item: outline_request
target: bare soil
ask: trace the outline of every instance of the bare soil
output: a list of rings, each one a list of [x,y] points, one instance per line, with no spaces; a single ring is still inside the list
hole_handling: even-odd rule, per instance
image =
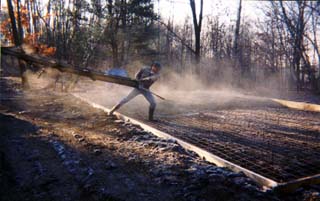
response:
[[[223,168],[219,168],[200,159],[197,155],[184,149],[173,141],[160,139],[132,124],[118,120],[113,116],[107,116],[104,112],[95,109],[66,93],[62,93],[46,90],[22,91],[18,78],[1,78],[0,87],[0,200],[6,201],[25,200],[142,200],[315,200],[319,198],[319,193],[313,189],[302,189],[290,195],[276,195],[271,192],[261,192],[260,187],[241,173],[235,173]]]
[[[158,100],[156,115],[157,123],[148,122],[147,117],[148,106],[142,95],[136,98],[122,107],[120,112],[153,126],[176,137],[196,145],[227,160],[260,174],[277,182],[287,182],[309,176],[320,174],[320,113],[292,109],[283,106],[269,99],[256,96],[250,96],[232,91],[205,90],[193,91],[175,90],[163,91],[164,96],[170,99],[164,101]],[[104,87],[90,85],[92,90],[84,92],[78,92],[79,95],[91,101],[108,107],[112,107],[112,102],[106,97],[118,95],[118,91],[125,91],[120,88],[112,93],[104,92],[105,96],[101,95]],[[113,104],[123,97],[117,97]],[[95,95],[99,93],[99,98]]]

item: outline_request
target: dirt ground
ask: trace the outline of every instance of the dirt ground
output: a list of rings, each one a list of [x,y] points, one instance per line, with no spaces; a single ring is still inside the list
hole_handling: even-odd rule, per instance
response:
[[[155,117],[159,120],[155,123],[147,121],[148,102],[140,95],[119,109],[121,113],[144,122],[160,130],[204,149],[220,157],[273,180],[277,182],[287,182],[298,179],[319,174],[320,164],[320,113],[292,109],[283,106],[269,99],[258,96],[249,96],[242,93],[230,90],[182,90],[169,88],[170,90],[153,89],[168,99],[164,101],[157,99],[157,108]],[[77,95],[87,100],[110,108],[131,90],[121,87],[114,87],[107,92],[105,91],[106,87],[87,83],[91,90],[77,92]],[[107,98],[111,96],[114,100]]]
[[[276,195],[272,192],[262,192],[258,185],[240,173],[235,173],[206,162],[193,153],[186,150],[173,141],[160,139],[132,124],[118,120],[113,116],[108,116],[103,112],[93,108],[69,94],[46,90],[22,91],[18,78],[7,77],[0,80],[0,186],[0,200],[7,201],[24,200],[127,200],[241,200],[319,200],[319,192],[313,188],[298,189],[295,193],[287,195]]]

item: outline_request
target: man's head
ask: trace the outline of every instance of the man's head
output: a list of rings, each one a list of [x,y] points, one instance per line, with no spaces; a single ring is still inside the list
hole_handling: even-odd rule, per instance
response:
[[[157,73],[161,70],[161,66],[160,62],[156,61],[152,63],[151,68],[151,69],[153,73]]]

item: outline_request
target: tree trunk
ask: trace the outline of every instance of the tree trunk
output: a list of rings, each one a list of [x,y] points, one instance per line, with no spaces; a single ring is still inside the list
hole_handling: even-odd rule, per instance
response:
[[[239,47],[240,28],[241,18],[242,4],[242,0],[240,0],[239,3],[238,13],[237,18],[235,32],[234,42],[233,49],[233,53],[235,58],[238,59]]]
[[[113,67],[119,67],[119,56],[118,45],[116,40],[115,38],[112,42],[112,46],[111,44],[112,48],[113,62]]]
[[[296,72],[298,77],[297,88],[298,91],[301,90],[301,89],[304,79],[300,77],[301,75],[301,59],[303,56],[303,48],[304,50],[303,43],[303,36],[305,28],[304,23],[304,15],[305,1],[299,2],[301,1],[297,1],[299,7],[298,26],[297,24],[296,36],[294,54],[294,64],[295,62],[297,72]],[[302,75],[303,76],[304,76],[303,72]]]
[[[20,0],[17,0],[17,6],[18,22],[18,26],[19,36],[22,44],[23,40],[23,34],[24,36],[23,32],[23,29],[21,19],[21,15],[20,8],[21,4]]]
[[[27,63],[24,61],[20,59],[18,61],[19,65],[20,73],[23,89],[27,90],[30,89],[30,85],[29,83],[28,76],[26,74],[27,67]]]
[[[11,0],[7,0],[8,10],[9,16],[10,16],[12,32],[13,34],[14,42],[16,46],[20,46],[21,44],[22,38],[19,37],[22,35],[19,35],[16,24],[16,20],[14,14],[14,12]],[[30,87],[26,73],[27,66],[25,61],[19,59],[18,61],[19,63],[19,67],[22,84],[23,88],[25,89],[29,89]],[[19,12],[18,15],[19,16],[20,16]],[[19,0],[18,3],[19,5]]]
[[[200,7],[199,20],[197,19],[195,2],[194,0],[190,0],[190,4],[192,12],[194,29],[195,35],[195,58],[198,65],[200,63],[201,55],[201,51],[200,53],[201,47],[201,30],[202,26],[203,10],[203,0],[200,1]],[[197,72],[199,72],[199,69],[197,69]]]
[[[123,37],[121,41],[121,55],[119,56],[122,63],[126,60],[126,56],[129,50],[127,49],[126,44],[126,43],[128,40],[127,35],[128,37],[127,30],[127,4],[126,0],[121,0],[120,18],[121,22],[121,26],[123,33]]]
[[[51,23],[51,0],[48,1],[47,9],[47,13],[49,16],[47,20],[46,19],[46,24],[47,40],[47,44],[51,45],[49,46],[54,46],[54,40],[52,40],[51,33],[50,25]]]
[[[32,1],[31,8],[33,13],[32,13],[33,29],[33,33],[37,33],[38,32],[37,21],[37,9],[36,5],[37,7],[36,2],[38,1]]]
[[[28,13],[29,23],[31,25],[32,23],[32,14],[30,4],[30,0],[26,0],[25,3],[27,6]],[[28,26],[27,29],[27,33],[31,34],[32,30],[31,31],[31,26],[30,26]]]
[[[241,15],[242,7],[242,0],[240,0],[239,3],[238,14],[236,24],[234,39],[233,50],[233,56],[235,75],[237,78],[235,84],[240,86],[241,78],[244,74],[244,72],[242,64],[242,58],[240,58],[239,44],[240,32]]]
[[[21,44],[20,39],[17,28],[16,24],[16,20],[14,14],[13,5],[12,7],[12,2],[11,0],[7,0],[8,9],[9,17],[10,15],[11,25],[12,31],[15,45],[18,46]]]
[[[296,87],[297,91],[300,91],[301,87],[301,68],[300,63],[303,56],[303,43],[305,28],[304,13],[306,6],[306,1],[305,0],[301,1],[296,1],[298,8],[298,13],[296,26],[293,19],[289,19],[285,8],[282,1],[280,1],[280,5],[282,9],[283,19],[294,42],[292,45],[293,49],[293,58],[292,60],[293,64],[293,68],[295,72],[297,80],[296,83]]]

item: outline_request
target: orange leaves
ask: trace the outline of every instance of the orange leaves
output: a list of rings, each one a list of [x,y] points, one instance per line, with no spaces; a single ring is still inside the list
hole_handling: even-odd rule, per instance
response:
[[[1,24],[1,30],[7,29],[8,27],[9,26],[10,26],[11,21],[9,17],[8,19],[3,21]]]
[[[24,30],[28,30],[30,27],[29,11],[25,5],[21,5],[19,14],[20,14],[21,25]],[[7,40],[13,41],[13,36],[11,28],[11,22],[10,18],[6,18],[8,19],[2,21],[0,27],[1,25],[1,32]],[[18,12],[15,8],[14,15],[16,20],[18,23]],[[17,7],[17,1],[15,0],[14,2],[16,9]]]
[[[51,18],[49,17],[54,17],[56,15],[54,14],[46,13],[44,17],[42,18],[47,19]]]
[[[56,51],[56,47],[48,47],[48,45],[42,44],[39,41],[43,34],[42,29],[36,29],[36,25],[38,21],[41,16],[38,16],[38,13],[33,13],[28,8],[26,1],[20,1],[18,5],[18,0],[13,0],[13,5],[14,9],[13,10],[17,28],[19,28],[19,37],[20,39],[20,35],[23,35],[23,45],[28,46],[28,48],[33,50],[34,53],[47,56],[53,56]],[[12,27],[12,23],[9,17],[6,19],[2,20],[0,24],[1,32],[6,40],[13,42],[14,40],[11,25]],[[50,18],[50,14],[46,14],[45,19]],[[34,0],[30,0],[31,4]],[[22,29],[20,29],[20,24]]]
[[[35,33],[31,34],[27,33],[24,38],[24,40],[23,38],[24,43],[29,43],[27,44],[31,43],[33,43],[31,44],[35,43],[40,35],[39,33]]]
[[[1,26],[1,32],[4,36],[4,37],[10,41],[13,41],[13,35],[10,28],[11,24],[11,21],[9,17],[8,19],[3,21],[0,26]]]
[[[29,11],[26,6],[22,6],[20,10],[21,22],[21,23],[24,29],[25,27],[25,29],[29,28],[30,24],[29,21],[30,23],[29,16]]]
[[[41,44],[39,46],[39,53],[46,56],[53,56],[55,54],[56,50],[56,48],[54,47],[48,47],[47,45]]]
[[[34,45],[38,52],[38,54],[44,55],[47,56],[51,56],[55,54],[56,48],[54,47],[48,47],[47,45],[43,44],[36,44]]]
[[[55,54],[56,50],[56,48],[54,47],[48,47],[47,45],[38,43],[38,44],[27,43],[25,42],[22,46],[22,47],[24,50],[26,52],[30,54],[38,54],[44,56],[53,56]]]

